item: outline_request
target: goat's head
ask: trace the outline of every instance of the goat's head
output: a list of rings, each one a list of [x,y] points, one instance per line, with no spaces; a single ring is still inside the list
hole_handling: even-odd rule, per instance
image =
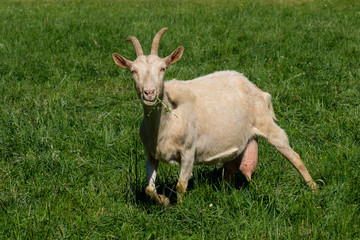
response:
[[[167,30],[167,28],[163,28],[154,37],[151,50],[151,54],[147,56],[144,55],[142,48],[137,38],[133,36],[128,37],[125,41],[131,41],[135,49],[137,57],[135,61],[131,61],[116,53],[115,52],[112,56],[116,64],[123,68],[129,69],[134,77],[136,89],[137,93],[145,106],[151,106],[155,105],[158,99],[162,99],[164,90],[164,75],[166,70],[169,65],[174,63],[181,58],[183,51],[183,46],[179,47],[168,56],[164,58],[159,58],[158,53],[159,43],[162,36]]]

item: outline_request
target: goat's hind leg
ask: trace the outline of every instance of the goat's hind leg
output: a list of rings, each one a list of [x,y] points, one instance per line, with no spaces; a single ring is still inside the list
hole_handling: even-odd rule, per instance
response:
[[[277,125],[275,123],[273,120],[267,122],[260,125],[256,130],[260,132],[257,133],[262,136],[282,154],[285,158],[289,160],[302,176],[309,187],[310,186],[313,190],[317,190],[317,186],[302,161],[299,155],[290,147],[289,143],[288,138],[284,130]]]

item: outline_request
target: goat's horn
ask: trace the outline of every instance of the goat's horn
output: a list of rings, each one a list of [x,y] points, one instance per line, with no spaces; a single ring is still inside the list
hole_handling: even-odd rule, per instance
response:
[[[168,29],[169,28],[163,28],[159,31],[158,31],[153,40],[151,51],[151,54],[154,55],[158,55],[158,53],[159,43],[162,36]]]
[[[133,45],[136,52],[136,55],[139,56],[144,55],[143,52],[141,45],[139,41],[136,37],[132,36],[130,36],[124,41],[130,41]]]

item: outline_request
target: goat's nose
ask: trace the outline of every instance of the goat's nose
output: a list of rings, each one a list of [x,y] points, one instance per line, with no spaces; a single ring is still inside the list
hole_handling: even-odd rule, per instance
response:
[[[154,96],[155,94],[155,89],[144,89],[144,94],[145,96],[150,98]]]

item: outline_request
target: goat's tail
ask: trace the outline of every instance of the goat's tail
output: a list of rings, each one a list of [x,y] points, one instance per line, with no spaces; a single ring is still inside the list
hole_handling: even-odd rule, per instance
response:
[[[264,98],[267,104],[268,108],[270,111],[271,115],[273,119],[273,120],[278,121],[275,115],[275,114],[272,103],[271,99],[271,95],[270,94],[266,92],[262,92]]]

